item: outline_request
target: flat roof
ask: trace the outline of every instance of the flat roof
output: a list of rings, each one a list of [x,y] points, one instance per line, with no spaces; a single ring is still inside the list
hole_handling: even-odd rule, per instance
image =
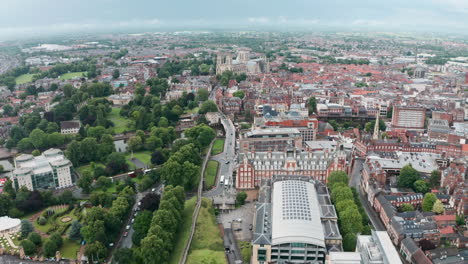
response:
[[[297,243],[305,243],[325,247],[325,239],[320,214],[320,210],[315,187],[313,183],[299,180],[286,180],[282,181],[278,181],[273,184],[272,203],[272,244]]]
[[[375,231],[375,235],[377,238],[376,244],[377,243],[379,244],[383,254],[382,255],[387,261],[387,263],[393,263],[397,264],[398,263],[402,263],[398,253],[393,244],[387,232],[385,231]]]

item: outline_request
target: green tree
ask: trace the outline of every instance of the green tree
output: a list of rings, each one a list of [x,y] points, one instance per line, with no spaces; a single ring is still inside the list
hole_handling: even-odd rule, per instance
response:
[[[97,180],[96,182],[96,186],[99,188],[103,188],[106,189],[112,186],[112,180],[108,177],[104,176],[100,176]]]
[[[430,212],[432,209],[437,199],[436,195],[432,193],[426,193],[423,200],[422,207],[423,211],[428,212]]]
[[[138,136],[134,136],[130,138],[128,142],[128,146],[130,151],[137,151],[141,149],[142,147],[142,139]]]
[[[403,212],[411,211],[415,211],[415,209],[413,205],[411,204],[405,203],[401,205],[400,210]]]
[[[135,257],[133,253],[133,250],[129,248],[120,248],[116,250],[113,256],[114,256],[115,261],[118,263],[133,263],[135,259],[134,259]]]
[[[353,208],[357,210],[358,208],[354,201],[355,200],[342,200],[335,204],[336,209],[339,213],[340,212],[344,211],[349,208]]]
[[[362,221],[362,217],[357,209],[353,208],[349,208],[339,213],[340,222],[341,226],[341,229],[345,235],[346,234],[352,233],[354,234],[362,232],[363,228]]]
[[[121,153],[113,152],[107,158],[106,171],[108,175],[115,175],[119,173],[127,171],[128,167],[125,156]]]
[[[161,117],[158,123],[159,128],[160,127],[167,128],[169,126],[169,122],[167,118],[165,117]]]
[[[407,188],[413,188],[413,186],[414,182],[420,179],[420,176],[417,170],[416,170],[409,164],[407,165],[406,165],[400,170],[400,174],[398,178],[398,187]]]
[[[140,243],[143,238],[145,238],[148,232],[149,228],[151,224],[152,216],[153,216],[151,212],[147,210],[145,210],[138,214],[135,218],[135,222],[133,226],[134,232],[132,236],[132,243],[137,246],[140,246]]]
[[[209,96],[209,94],[208,90],[204,89],[199,89],[197,93],[197,94],[198,101],[201,101],[202,102],[207,100]]]
[[[31,241],[27,239],[20,241],[20,244],[24,251],[25,255],[27,255],[29,256],[35,253],[36,251],[36,245]]]
[[[91,189],[93,180],[93,176],[88,170],[84,171],[83,172],[78,180],[77,185],[82,189],[84,193],[89,193]]]
[[[31,154],[34,156],[38,156],[42,153],[38,150],[36,149],[34,150],[33,150]]]
[[[47,136],[47,134],[43,131],[39,129],[35,129],[30,133],[29,138],[31,139],[32,143],[36,149],[43,149],[47,147],[48,147]]]
[[[413,190],[414,188],[415,192],[422,193],[424,194],[429,191],[429,188],[427,184],[424,180],[420,179],[420,180],[415,181],[413,185]]]
[[[80,232],[83,237],[83,239],[87,241],[87,243],[91,243],[97,241],[105,242],[106,238],[106,231],[103,220],[95,220],[97,221],[88,222],[88,224],[82,227]]]
[[[163,165],[161,169],[161,175],[162,179],[166,181],[168,184],[173,185],[182,185],[184,184],[183,173],[181,164],[176,161],[170,159],[166,162]]]
[[[34,145],[31,139],[29,138],[22,138],[17,144],[17,149],[22,152],[24,152],[30,150],[34,148]]]
[[[242,191],[236,194],[236,204],[238,205],[242,205],[244,204],[247,197],[247,196],[246,192]]]
[[[117,69],[114,70],[112,75],[113,79],[118,79],[120,76],[120,71]]]
[[[308,104],[308,111],[309,115],[310,115],[316,112],[317,106],[317,102],[315,97],[311,97],[310,99],[309,97]]]
[[[85,253],[86,257],[90,260],[97,261],[104,261],[107,256],[107,251],[105,247],[101,242],[97,241],[90,243],[88,243],[85,248]]]
[[[245,95],[244,91],[240,90],[239,90],[233,93],[234,98],[235,97],[239,97],[238,98],[242,99],[246,96]]]
[[[430,186],[433,188],[438,188],[440,185],[441,174],[440,171],[436,170],[433,170],[429,179]]]
[[[67,147],[66,151],[65,152],[66,157],[71,161],[74,166],[78,166],[80,164],[82,155],[81,152],[80,142],[73,140]]]
[[[20,229],[21,235],[22,238],[26,238],[29,234],[29,233],[33,232],[34,229],[32,224],[26,219],[22,219],[24,220],[21,220],[21,225]]]
[[[218,110],[216,105],[215,102],[214,102],[210,100],[206,100],[208,101],[203,102],[199,110],[199,114],[206,114],[208,112],[217,112]]]
[[[98,155],[98,144],[96,139],[94,138],[88,137],[81,141],[80,148],[80,152],[82,155],[82,160],[86,162],[94,161],[98,160],[97,153]]]
[[[151,136],[146,140],[145,147],[146,149],[151,151],[155,151],[157,149],[162,147],[163,145],[163,143],[161,139],[155,136]]]
[[[349,181],[348,176],[344,171],[335,171],[331,172],[328,178],[328,186],[330,187],[334,185],[336,183],[341,182],[347,185]]]
[[[365,125],[365,131],[369,133],[373,132],[374,131],[375,123],[377,121],[373,120],[375,121],[367,122]],[[384,131],[386,130],[386,126],[384,121],[383,120],[379,120],[379,129],[380,131]]]
[[[28,235],[28,240],[29,240],[35,244],[36,246],[40,246],[42,243],[42,237],[37,233],[35,232],[33,232]]]
[[[456,222],[457,226],[464,226],[466,224],[465,220],[465,216],[463,215],[458,215],[457,213],[456,218]]]
[[[166,249],[164,241],[154,235],[150,235],[145,238],[141,241],[141,248],[140,253],[144,263],[153,264],[163,263],[169,258],[169,253]]]
[[[82,226],[80,222],[76,220],[72,222],[70,229],[68,233],[68,237],[69,239],[78,241],[81,240],[82,236],[81,235],[81,230]]]
[[[353,200],[354,198],[352,192],[350,188],[346,186],[341,187],[333,188],[331,193],[331,197],[335,204],[339,203],[340,201],[347,200]]]
[[[437,214],[442,214],[444,211],[444,207],[442,203],[438,198],[434,203],[432,208],[432,212],[436,213]]]
[[[357,238],[355,234],[351,233],[346,233],[348,234],[344,235],[343,242],[343,247],[344,251],[350,252],[354,252],[356,247]]]

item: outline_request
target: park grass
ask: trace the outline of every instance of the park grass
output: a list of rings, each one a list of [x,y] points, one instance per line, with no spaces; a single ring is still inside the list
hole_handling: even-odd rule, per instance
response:
[[[46,233],[56,224],[60,226],[61,225],[71,224],[71,222],[79,219],[73,214],[73,210],[68,213],[56,218],[55,220],[50,217],[47,220],[47,221],[45,225],[40,225],[37,223],[37,219],[32,223],[35,229],[39,230],[42,232]],[[62,223],[61,219],[68,216],[73,220],[66,223]],[[68,209],[66,208],[62,208],[60,209],[56,209],[54,210],[56,214],[62,213],[64,211]],[[46,209],[42,211],[43,212],[49,209],[49,208]]]
[[[80,249],[80,244],[75,241],[74,241],[67,238],[63,239],[64,242],[62,246],[59,251],[60,251],[62,257],[68,259],[76,259],[76,255],[77,253]]]
[[[203,249],[201,250],[196,250],[191,253],[188,258],[187,261],[188,264],[210,263],[211,264],[222,264],[226,263],[225,257],[225,253],[222,251],[215,251],[207,249]]]
[[[217,174],[218,170],[219,162],[213,160],[209,160],[211,161],[208,161],[204,176],[205,178],[205,187],[208,189],[212,188],[215,184]]]
[[[120,115],[120,108],[116,107],[113,107],[111,112],[108,117],[110,121],[111,121],[114,123],[114,127],[113,129],[115,134],[121,134],[125,132],[130,131],[131,129],[127,127],[128,120],[121,116]]]
[[[18,85],[32,82],[32,81],[34,74],[25,74],[18,76],[15,80],[16,84]]]
[[[87,165],[83,165],[76,168],[76,169],[80,175],[84,172],[87,171],[89,171],[93,176],[93,171],[91,169],[91,165],[89,164],[85,164]],[[100,166],[105,167],[104,164],[100,163],[96,163],[95,162],[96,166]]]
[[[194,114],[198,113],[199,109],[199,107],[194,107],[196,108],[186,110],[185,112],[188,114]]]
[[[211,155],[216,155],[223,152],[224,148],[224,144],[225,140],[223,139],[216,139],[214,143],[211,151]]]
[[[250,263],[250,261],[252,253],[252,246],[250,242],[244,241],[238,241],[239,247],[241,251],[241,253],[243,260],[244,263]]]
[[[189,239],[192,222],[192,216],[195,208],[196,202],[196,196],[185,202],[184,209],[182,213],[182,223],[175,237],[175,247],[169,262],[171,264],[178,264],[188,239]]]
[[[211,200],[207,198],[203,198],[202,204],[197,221],[196,228],[187,262],[188,263],[226,263],[224,256],[224,251],[223,240],[215,216]]]
[[[79,78],[84,77],[86,76],[86,72],[70,72],[72,73],[67,73],[63,74],[58,78],[61,80],[66,80],[75,78]]]
[[[151,163],[151,152],[149,151],[141,151],[139,152],[135,152],[133,153],[133,157],[137,158],[139,160],[147,165],[150,165]],[[125,157],[127,160],[127,164],[129,164],[129,169],[134,170],[135,168],[134,164],[130,161],[132,154],[130,153],[129,153],[125,155]]]

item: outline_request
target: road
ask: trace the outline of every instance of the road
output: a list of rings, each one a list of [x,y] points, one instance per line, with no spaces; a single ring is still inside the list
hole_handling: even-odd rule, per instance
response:
[[[130,229],[128,230],[128,234],[126,237],[122,237],[121,243],[117,245],[120,248],[131,248],[132,246],[132,236],[134,232],[133,226],[130,221],[134,218],[134,215],[138,206],[138,204],[146,195],[146,194],[150,193],[152,189],[148,190],[150,191],[140,192],[142,193],[137,193],[136,201],[132,209],[132,214],[129,218],[124,226],[130,225]],[[161,194],[162,184],[158,184],[157,187],[154,187],[156,193]]]
[[[210,158],[219,162],[218,178],[215,182],[216,186],[212,190],[208,191],[203,194],[204,197],[211,197],[221,195],[225,187],[224,184],[220,184],[219,179],[220,176],[223,175],[229,180],[230,186],[229,188],[234,188],[235,186],[233,175],[233,172],[235,168],[236,157],[235,148],[235,143],[236,137],[234,124],[227,116],[220,112],[221,118],[221,122],[225,130],[226,135],[225,139],[224,150],[223,152],[217,155]]]
[[[376,231],[386,231],[384,226],[377,214],[371,206],[366,197],[363,193],[360,187],[360,182],[362,173],[361,172],[365,160],[361,158],[357,158],[359,159],[355,159],[355,163],[353,169],[350,179],[349,185],[352,187],[355,187],[359,194],[360,201],[366,211],[372,225]]]

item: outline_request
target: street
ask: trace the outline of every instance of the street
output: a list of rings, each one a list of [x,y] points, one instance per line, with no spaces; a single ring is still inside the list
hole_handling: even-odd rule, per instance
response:
[[[225,129],[226,134],[224,148],[223,152],[215,156],[211,157],[211,159],[219,162],[218,178],[215,181],[216,186],[211,190],[204,192],[203,195],[205,197],[212,197],[217,196],[222,194],[224,188],[225,188],[224,184],[220,184],[219,177],[224,174],[225,179],[229,179],[230,189],[234,189],[235,185],[233,176],[233,172],[235,168],[236,157],[235,150],[235,144],[236,138],[234,125],[230,119],[220,112],[222,125]]]
[[[63,260],[59,262],[53,261],[47,261],[43,262],[28,260],[21,260],[18,256],[2,255],[4,256],[0,256],[0,264],[23,264],[21,263],[28,264],[32,264],[49,263],[53,263],[64,264],[69,263],[69,261]]]
[[[361,158],[357,158],[354,165],[353,170],[350,177],[349,186],[355,187],[358,192],[361,203],[366,211],[367,214],[372,225],[376,231],[386,231],[386,230],[380,219],[377,214],[371,206],[365,196],[364,196],[360,187],[360,182],[362,173],[361,172],[365,160]]]

